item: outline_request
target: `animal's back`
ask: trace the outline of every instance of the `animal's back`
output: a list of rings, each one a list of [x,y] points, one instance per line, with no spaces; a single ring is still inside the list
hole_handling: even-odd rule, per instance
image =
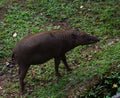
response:
[[[16,58],[18,61],[19,62],[23,61],[24,63],[27,60],[29,60],[29,63],[35,64],[40,63],[42,63],[50,59],[51,58],[56,57],[60,55],[66,51],[62,51],[65,49],[61,49],[65,47],[65,43],[63,39],[64,35],[63,33],[66,33],[60,30],[55,30],[53,31],[43,32],[31,35],[26,37],[16,44],[15,48],[13,50],[14,54],[15,52]]]

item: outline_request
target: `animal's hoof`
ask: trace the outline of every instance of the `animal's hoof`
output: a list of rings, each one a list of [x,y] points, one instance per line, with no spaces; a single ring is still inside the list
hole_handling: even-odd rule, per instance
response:
[[[56,73],[57,78],[58,77],[62,77],[60,73]]]
[[[24,92],[20,92],[20,95],[24,95],[25,94],[25,90]]]
[[[24,95],[27,91],[23,89],[20,89],[20,95]]]
[[[60,79],[62,78],[60,77],[56,77],[55,82],[55,84],[58,84]]]

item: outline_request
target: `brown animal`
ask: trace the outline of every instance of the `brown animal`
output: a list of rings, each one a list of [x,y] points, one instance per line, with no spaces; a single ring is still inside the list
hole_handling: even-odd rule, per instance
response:
[[[58,70],[61,59],[62,60],[68,72],[69,71],[71,70],[68,65],[66,61],[66,58],[65,53],[70,50],[79,45],[85,45],[95,43],[99,41],[100,40],[96,37],[92,36],[80,31],[74,30],[65,31],[59,30],[51,30],[53,31],[48,31],[35,34],[28,36],[23,39],[16,44],[13,50],[12,58],[12,62],[14,62],[18,64],[19,66],[19,75],[20,87],[22,94],[24,91],[24,79],[28,70],[28,67],[29,69],[30,65],[41,64],[51,59],[52,58],[54,58],[55,64],[55,72],[56,76],[60,76],[60,74]]]

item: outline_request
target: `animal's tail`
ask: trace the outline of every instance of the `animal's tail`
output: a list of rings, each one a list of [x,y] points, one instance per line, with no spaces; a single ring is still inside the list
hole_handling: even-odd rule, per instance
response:
[[[15,59],[15,54],[13,53],[11,57],[11,60],[14,61]]]

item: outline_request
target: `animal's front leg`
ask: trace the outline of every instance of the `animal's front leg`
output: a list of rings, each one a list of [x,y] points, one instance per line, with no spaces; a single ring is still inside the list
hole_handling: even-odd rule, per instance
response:
[[[62,57],[62,60],[67,70],[67,71],[71,71],[72,70],[68,65],[67,61],[66,60],[66,56],[64,54]]]

